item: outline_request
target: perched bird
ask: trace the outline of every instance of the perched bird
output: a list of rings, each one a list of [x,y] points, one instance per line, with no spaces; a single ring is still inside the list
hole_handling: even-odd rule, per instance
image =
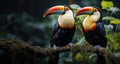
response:
[[[108,46],[107,45],[107,38],[105,37],[106,33],[104,26],[102,22],[102,14],[101,10],[96,7],[87,6],[89,7],[84,7],[80,9],[76,12],[76,16],[84,14],[85,14],[89,15],[84,19],[82,23],[82,27],[85,37],[86,41],[90,44],[94,46],[96,47],[94,48],[98,48],[99,46],[104,47]],[[97,52],[97,64],[105,64],[105,59],[102,55]]]
[[[75,29],[75,23],[74,16],[73,12],[70,7],[61,5],[57,5],[59,6],[54,6],[50,8],[44,13],[43,17],[45,17],[52,14],[60,14],[59,18],[58,16],[58,21],[56,23],[54,27],[53,32],[51,36],[50,42],[51,46],[52,47],[57,48],[55,47],[60,47],[70,44],[72,41],[73,35],[74,37]],[[56,54],[51,56],[51,58],[49,60],[49,64],[57,64],[59,60],[59,53]]]

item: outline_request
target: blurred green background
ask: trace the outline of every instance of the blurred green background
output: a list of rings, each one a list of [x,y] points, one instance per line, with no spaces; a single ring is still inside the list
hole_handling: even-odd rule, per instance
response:
[[[57,20],[58,15],[51,16],[44,18],[42,16],[45,11],[49,8],[56,5],[67,5],[71,4],[71,1],[73,1],[72,3],[75,5],[71,5],[72,7],[76,9],[79,8],[86,6],[95,6],[101,9],[102,10],[103,18],[102,18],[105,25],[107,35],[106,36],[108,39],[108,47],[111,51],[115,52],[119,52],[120,50],[120,43],[119,45],[120,39],[120,0],[1,0],[0,3],[0,37],[1,39],[6,38],[11,38],[20,39],[25,41],[32,45],[38,45],[42,47],[49,47],[49,42],[53,26]],[[82,42],[86,42],[84,38],[78,29],[77,31],[76,29],[76,33],[73,40],[73,43],[76,43],[81,44]],[[77,59],[81,60],[81,54],[78,54]],[[76,21],[77,27],[81,21],[76,20]],[[80,17],[76,19],[82,19],[84,18]]]

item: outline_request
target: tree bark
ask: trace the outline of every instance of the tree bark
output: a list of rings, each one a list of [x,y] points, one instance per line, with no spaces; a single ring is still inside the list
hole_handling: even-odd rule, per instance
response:
[[[74,44],[71,46],[67,45],[67,46],[60,47],[55,49],[53,48],[43,48],[39,46],[32,46],[28,44],[28,43],[21,40],[11,39],[2,39],[4,40],[0,40],[0,49],[7,50],[9,54],[10,59],[11,57],[12,64],[19,64],[21,63],[18,63],[22,61],[20,60],[24,58],[31,59],[26,57],[32,56],[32,57],[36,56],[37,57],[44,58],[44,57],[52,55],[56,53],[60,53],[68,51],[73,51],[71,50],[79,51],[94,52],[92,53],[96,52],[94,50],[94,46],[90,45],[91,44],[85,45]],[[110,51],[102,47],[101,46],[98,50],[99,53],[108,58],[111,62],[111,63],[116,64],[120,64],[120,58],[115,57],[115,55]],[[25,63],[23,60],[23,64]]]

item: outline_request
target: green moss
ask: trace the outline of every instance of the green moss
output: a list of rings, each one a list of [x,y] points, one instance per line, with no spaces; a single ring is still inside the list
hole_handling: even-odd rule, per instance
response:
[[[5,47],[10,49],[8,50],[9,56],[10,61],[11,59],[11,64],[43,64],[43,57],[40,57],[35,54],[30,48],[30,45],[28,43],[21,40],[11,39],[3,39],[5,40],[0,40],[0,43],[4,43],[2,44],[7,46]],[[5,48],[4,46],[3,48]]]

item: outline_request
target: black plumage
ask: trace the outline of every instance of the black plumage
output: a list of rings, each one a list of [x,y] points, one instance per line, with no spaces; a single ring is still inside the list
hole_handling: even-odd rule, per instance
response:
[[[92,44],[94,46],[99,45],[103,47],[106,47],[107,45],[107,38],[105,36],[106,34],[104,26],[102,22],[101,21],[99,22],[98,20],[97,25],[95,30],[86,32],[84,31],[85,38],[89,44]],[[105,64],[105,58],[103,56],[98,53],[97,54],[97,64]]]
[[[96,7],[87,6],[87,7],[80,8],[76,13],[76,16],[85,14],[89,14],[88,15],[83,21],[82,26],[86,41],[90,44],[94,46],[96,47],[94,47],[97,54],[97,64],[105,64],[105,59],[98,51],[98,49],[100,46],[105,48],[107,45],[107,38],[104,36],[106,36],[106,32],[104,26],[102,22],[102,13],[100,9]]]
[[[75,32],[75,21],[73,12],[69,6],[57,5],[58,6],[54,6],[50,8],[44,13],[43,17],[45,17],[52,14],[60,14],[59,18],[58,16],[58,22],[54,25],[56,26],[52,26],[54,27],[51,37],[50,42],[50,46],[54,48],[59,47],[65,46],[72,42],[72,39]],[[59,58],[59,53],[58,53],[51,55],[51,56],[48,62],[50,64],[58,64]]]
[[[54,45],[58,47],[64,46],[67,45],[72,42],[73,36],[75,32],[75,25],[72,29],[70,28],[60,28],[59,23],[58,25],[58,21],[55,25],[54,30],[53,28],[53,33],[52,33],[50,41],[51,47],[55,46]],[[56,54],[51,56],[50,61],[49,59],[49,64],[57,64],[59,60],[59,54],[58,53]]]
[[[93,45],[93,46],[97,45],[101,45],[102,47],[106,47],[107,43],[107,38],[105,36],[106,34],[105,29],[102,23],[100,21],[99,24],[98,22],[95,30],[86,32],[84,31],[85,38],[88,42],[89,43]]]
[[[53,34],[52,32],[50,43],[52,48],[54,46],[52,45],[60,46],[64,46],[71,42],[75,31],[75,25],[72,29],[68,28],[60,28],[58,22],[55,24],[54,30],[53,28]]]

